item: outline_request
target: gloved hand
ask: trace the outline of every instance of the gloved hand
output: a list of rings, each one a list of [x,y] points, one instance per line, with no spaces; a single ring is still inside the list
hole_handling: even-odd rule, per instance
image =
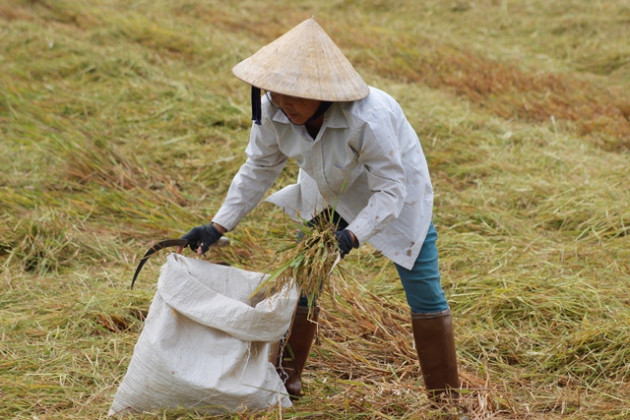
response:
[[[358,244],[355,244],[354,238],[352,234],[349,230],[345,229],[343,230],[339,230],[334,233],[336,239],[338,243],[341,258],[343,258],[354,248],[358,248]]]
[[[210,224],[195,227],[181,238],[189,241],[188,245],[193,252],[198,252],[198,248],[201,248],[201,253],[204,254],[208,251],[209,247],[219,240],[224,234],[221,232],[210,223]]]

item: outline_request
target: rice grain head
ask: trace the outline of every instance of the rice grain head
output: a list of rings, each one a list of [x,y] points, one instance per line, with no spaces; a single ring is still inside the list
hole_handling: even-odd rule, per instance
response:
[[[330,289],[330,284],[326,284],[332,271],[340,260],[339,248],[334,234],[336,227],[329,221],[321,220],[313,224],[304,223],[299,226],[298,241],[293,241],[279,252],[280,267],[272,272],[268,278],[262,283],[260,289],[264,289],[269,294],[295,284],[298,288],[301,296],[307,296],[309,307],[313,307],[315,302],[326,286]]]

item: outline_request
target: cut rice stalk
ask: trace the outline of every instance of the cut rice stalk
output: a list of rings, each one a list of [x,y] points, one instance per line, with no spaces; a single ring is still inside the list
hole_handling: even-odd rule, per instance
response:
[[[301,296],[305,296],[308,300],[308,306],[312,307],[324,288],[331,286],[325,283],[330,277],[332,271],[341,259],[337,242],[334,233],[335,227],[329,222],[321,222],[312,227],[306,224],[301,227],[299,236],[300,240],[286,247],[280,254],[282,263],[279,269],[275,270],[261,285],[261,289],[266,289],[269,293],[282,289],[295,283],[299,290]]]

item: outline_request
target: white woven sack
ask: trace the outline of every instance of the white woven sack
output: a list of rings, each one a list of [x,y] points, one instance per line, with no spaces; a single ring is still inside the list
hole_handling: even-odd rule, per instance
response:
[[[294,286],[265,299],[262,292],[252,297],[254,292],[266,275],[211,263],[171,253],[161,270],[155,295],[127,371],[114,397],[109,416],[130,411],[149,411],[162,408],[193,408],[200,412],[213,414],[222,412],[261,409],[278,404],[284,407],[292,406],[285,388],[269,359],[270,345],[282,338],[288,331],[299,295]]]

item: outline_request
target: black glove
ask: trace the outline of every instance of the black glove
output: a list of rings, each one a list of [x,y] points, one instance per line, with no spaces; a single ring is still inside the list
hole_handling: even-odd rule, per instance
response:
[[[187,240],[188,240],[188,245],[195,253],[200,246],[203,254],[208,251],[209,247],[219,240],[224,235],[210,223],[211,224],[196,227],[181,238]]]
[[[334,233],[336,239],[338,243],[341,258],[343,258],[354,248],[358,248],[358,245],[355,245],[352,235],[350,231],[346,229],[340,230]]]

